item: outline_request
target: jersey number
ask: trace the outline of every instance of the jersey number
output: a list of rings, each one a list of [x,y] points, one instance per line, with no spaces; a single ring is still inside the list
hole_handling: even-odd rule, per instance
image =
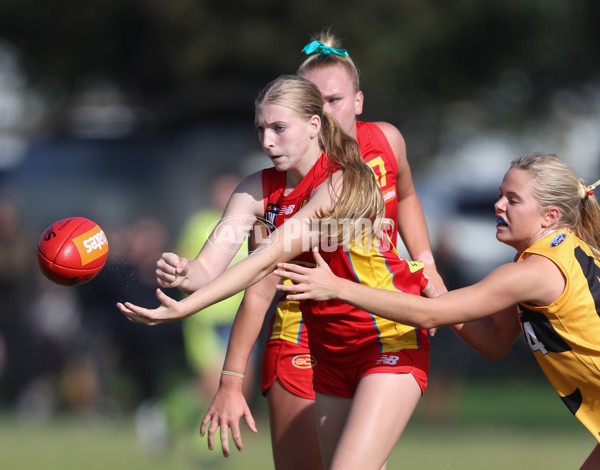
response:
[[[544,344],[540,341],[538,339],[529,321],[527,321],[522,324],[525,337],[532,351],[540,351],[544,355],[548,353],[548,352]]]
[[[386,173],[385,164],[381,156],[379,156],[369,161],[368,164],[374,172],[378,180],[379,187],[383,189],[386,185]],[[377,167],[378,171],[375,171]],[[378,174],[379,172],[379,176],[377,176]]]

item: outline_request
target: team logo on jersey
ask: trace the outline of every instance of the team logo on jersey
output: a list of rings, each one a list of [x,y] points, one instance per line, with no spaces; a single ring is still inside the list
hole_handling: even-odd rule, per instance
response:
[[[297,355],[292,358],[292,365],[297,368],[303,369],[307,369],[312,368],[316,365],[316,360],[313,355],[307,354],[300,354],[302,355]]]
[[[560,233],[554,237],[550,244],[550,247],[555,247],[561,244],[566,238],[566,234],[564,233]]]
[[[265,222],[268,229],[272,231],[276,229],[276,219],[280,209],[280,205],[273,203],[269,203],[266,208],[265,215]]]

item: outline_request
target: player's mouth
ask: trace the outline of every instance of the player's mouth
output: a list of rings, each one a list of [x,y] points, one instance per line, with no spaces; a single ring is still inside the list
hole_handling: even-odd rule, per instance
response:
[[[506,222],[502,217],[498,216],[496,216],[497,227],[498,226],[503,227],[507,227],[507,223]]]

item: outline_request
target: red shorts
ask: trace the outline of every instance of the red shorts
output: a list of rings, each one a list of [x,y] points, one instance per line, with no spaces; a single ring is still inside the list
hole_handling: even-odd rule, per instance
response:
[[[278,379],[288,391],[295,395],[300,397],[315,400],[315,393],[313,387],[313,367],[315,363],[314,357],[310,355],[310,351],[306,348],[290,342],[282,340],[271,340],[266,342],[262,364],[262,392],[264,396],[269,387]]]
[[[361,358],[345,366],[338,364],[333,367],[326,364],[326,360],[317,362],[313,370],[314,376],[314,388],[316,392],[346,398],[352,398],[361,378],[367,375],[382,373],[402,374],[409,373],[413,375],[423,394],[426,389],[429,366],[429,349],[405,349],[397,352],[378,353]]]

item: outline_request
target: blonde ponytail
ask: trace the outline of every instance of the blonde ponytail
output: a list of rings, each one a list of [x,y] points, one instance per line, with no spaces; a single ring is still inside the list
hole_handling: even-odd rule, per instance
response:
[[[333,116],[328,113],[323,113],[321,138],[332,169],[340,168],[343,172],[343,183],[334,207],[330,212],[321,211],[318,215],[324,223],[333,220],[337,221],[338,232],[332,235],[337,239],[339,244],[346,246],[364,237],[370,240],[380,236],[380,227],[384,213],[384,201],[373,171],[362,159],[357,141],[344,131],[341,126]],[[347,221],[349,224],[339,224],[340,221]],[[352,230],[343,230],[349,226]]]

